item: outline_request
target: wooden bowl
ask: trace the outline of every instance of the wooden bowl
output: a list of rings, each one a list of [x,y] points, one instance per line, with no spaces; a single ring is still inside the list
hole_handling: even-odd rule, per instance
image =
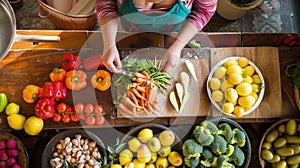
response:
[[[56,149],[56,145],[58,142],[66,137],[70,137],[71,139],[75,138],[75,135],[81,135],[81,138],[88,139],[96,142],[100,152],[102,158],[107,158],[105,146],[101,139],[95,134],[89,131],[81,129],[71,129],[62,132],[54,136],[48,143],[46,147],[43,152],[42,156],[41,165],[42,168],[47,168],[51,167],[50,164],[50,159],[52,158],[52,154]]]
[[[245,146],[241,148],[243,151],[245,155],[245,160],[243,165],[239,167],[247,168],[249,166],[251,159],[251,143],[246,131],[243,128],[243,127],[236,122],[230,119],[223,117],[216,117],[208,120],[211,121],[216,124],[227,123],[231,126],[232,130],[233,128],[237,128],[243,132],[245,132],[244,133],[246,137],[246,142]]]
[[[15,139],[17,142],[17,148],[19,153],[17,157],[17,163],[21,165],[22,167],[23,168],[28,168],[29,166],[29,159],[27,151],[25,147],[21,141],[15,136],[8,132],[0,131],[0,140],[2,140]]]

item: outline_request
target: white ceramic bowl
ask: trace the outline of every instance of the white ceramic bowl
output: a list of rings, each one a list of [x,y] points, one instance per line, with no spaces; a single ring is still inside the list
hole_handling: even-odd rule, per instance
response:
[[[207,87],[207,91],[209,98],[211,102],[219,111],[228,116],[233,117],[238,117],[233,114],[229,114],[224,112],[219,104],[213,100],[211,96],[212,92],[209,86],[209,80],[213,77],[214,73],[218,67],[222,66],[226,61],[231,60],[236,60],[240,57],[235,56],[237,57],[229,57],[222,60],[215,65],[210,72],[208,77],[206,85]],[[249,114],[255,110],[258,107],[262,100],[264,95],[265,89],[265,84],[263,76],[258,67],[252,62],[251,62],[248,58],[249,62],[248,64],[254,67],[255,71],[255,72],[260,78],[262,82],[261,87],[261,89],[258,95],[258,98],[255,103],[250,109],[245,111],[244,116]]]

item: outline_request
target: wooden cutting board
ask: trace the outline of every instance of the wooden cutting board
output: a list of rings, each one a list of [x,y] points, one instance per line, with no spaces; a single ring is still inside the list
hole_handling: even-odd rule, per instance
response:
[[[217,48],[211,50],[211,68],[220,61],[225,58],[235,56],[243,56],[247,58],[255,64],[260,70],[264,78],[265,84],[265,91],[263,99],[261,103],[256,110],[242,118],[274,118],[283,116],[285,112],[282,109],[281,81],[280,78],[280,70],[279,53],[277,48],[273,47],[244,47],[242,48]],[[224,115],[219,112],[213,107],[213,115],[217,116]]]

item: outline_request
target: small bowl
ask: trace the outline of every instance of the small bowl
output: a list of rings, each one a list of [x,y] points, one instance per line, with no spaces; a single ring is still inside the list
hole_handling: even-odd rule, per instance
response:
[[[50,160],[52,157],[52,153],[55,151],[56,145],[58,142],[66,137],[75,138],[75,135],[81,135],[81,138],[88,139],[96,142],[100,152],[102,158],[107,158],[105,146],[101,139],[93,133],[89,131],[81,129],[71,129],[62,132],[54,136],[48,143],[44,150],[42,155],[41,166],[43,168],[47,168],[51,167],[50,164]]]
[[[210,80],[213,76],[215,71],[227,61],[230,60],[236,60],[241,57],[229,57],[224,59],[219,62],[214,66],[209,74],[206,85],[208,95],[210,100],[215,107],[222,113],[228,116],[233,117],[237,117],[236,115],[232,114],[225,113],[220,105],[212,99],[212,95],[211,97],[212,92],[209,87],[209,82]],[[248,64],[254,67],[255,72],[260,78],[262,82],[261,87],[261,89],[258,95],[258,98],[253,106],[248,110],[246,110],[243,116],[247,115],[253,112],[260,104],[263,98],[265,90],[265,84],[263,76],[259,69],[254,63],[249,60],[249,62]]]
[[[74,30],[93,30],[97,22],[97,18],[95,9],[92,13],[91,13],[87,15],[70,15],[63,12],[57,10],[47,4],[46,0],[36,0],[37,5],[40,9],[42,13],[40,14],[42,18],[47,18],[55,25],[57,29],[64,29],[69,30],[67,29]]]
[[[17,148],[19,153],[17,157],[17,163],[21,165],[22,168],[28,168],[29,166],[29,159],[27,151],[25,147],[21,141],[15,136],[10,133],[2,131],[0,131],[0,140],[2,140],[15,139],[17,142]]]
[[[271,167],[271,164],[266,161],[261,157],[262,147],[263,144],[265,139],[268,134],[268,133],[281,124],[286,124],[290,119],[294,119],[297,123],[297,126],[300,122],[300,119],[292,118],[285,118],[287,119],[282,119],[276,122],[269,127],[264,133],[261,139],[259,146],[259,154],[258,152],[259,157],[259,161],[262,168],[269,167]]]

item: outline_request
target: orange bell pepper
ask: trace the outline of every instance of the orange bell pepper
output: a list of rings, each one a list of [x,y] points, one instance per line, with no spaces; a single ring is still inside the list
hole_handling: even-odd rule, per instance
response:
[[[62,69],[57,68],[54,68],[50,74],[51,75],[49,75],[52,82],[61,81],[63,81],[64,80],[66,76],[66,72],[65,70],[61,68]]]
[[[91,78],[91,82],[94,88],[95,88],[101,91],[105,91],[110,88],[111,84],[111,77],[110,73],[104,70],[98,70]]]
[[[87,82],[86,80],[87,76],[86,72],[85,72],[81,70],[71,70],[67,72],[66,75],[65,83],[67,88],[71,90],[80,90],[86,87],[87,86]]]
[[[33,103],[37,100],[38,100],[39,89],[41,89],[38,86],[34,85],[27,85],[23,90],[23,100],[28,103]]]

